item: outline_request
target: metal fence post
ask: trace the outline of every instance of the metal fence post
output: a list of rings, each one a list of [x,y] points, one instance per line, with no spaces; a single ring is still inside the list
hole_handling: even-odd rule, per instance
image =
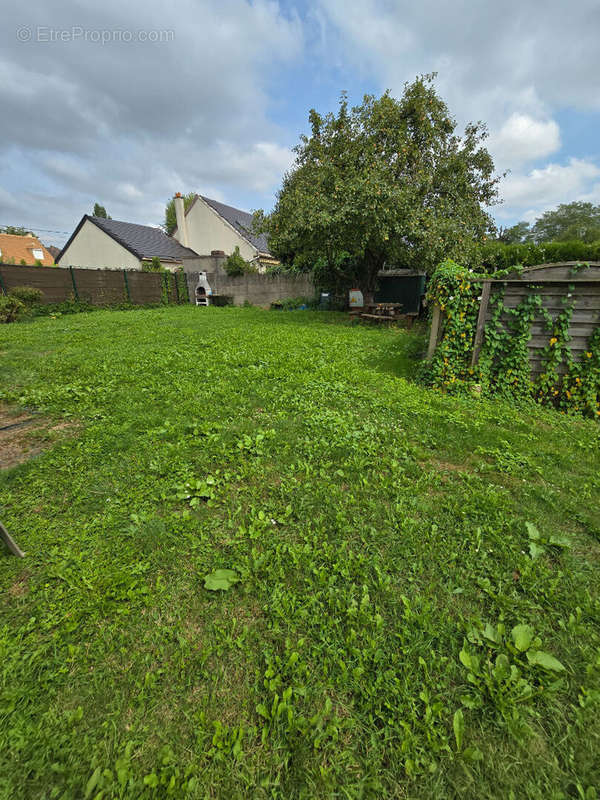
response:
[[[76,301],[79,301],[79,295],[75,279],[73,267],[71,266],[69,267],[73,288]]]
[[[127,272],[124,268],[123,273],[124,281],[126,292],[127,300],[130,304],[132,302],[131,299],[129,284],[128,281]]]

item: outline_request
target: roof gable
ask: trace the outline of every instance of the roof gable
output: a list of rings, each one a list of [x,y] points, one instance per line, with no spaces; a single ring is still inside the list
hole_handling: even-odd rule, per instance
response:
[[[195,203],[199,198],[203,201],[239,234],[262,254],[269,254],[268,238],[265,234],[255,235],[252,230],[253,224],[253,215],[249,213],[201,195],[196,195],[194,200],[186,211],[186,216],[191,210]]]
[[[80,230],[84,223],[88,221],[95,225],[139,259],[145,259],[157,257],[163,260],[178,261],[189,258],[194,258],[198,255],[192,250],[183,246],[175,239],[169,236],[159,228],[121,221],[96,217],[89,215],[84,216],[57,258],[58,262]]]
[[[201,196],[202,199],[241,234],[245,238],[262,253],[269,253],[268,240],[265,234],[255,235],[252,230],[253,224],[253,215],[247,212],[235,208],[203,196]]]

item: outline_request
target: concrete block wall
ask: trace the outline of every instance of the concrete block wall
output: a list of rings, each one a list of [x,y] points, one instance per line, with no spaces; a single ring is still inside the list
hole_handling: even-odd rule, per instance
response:
[[[293,297],[315,297],[315,288],[310,275],[292,276],[275,276],[252,274],[236,277],[230,277],[223,273],[207,272],[207,279],[214,294],[232,296],[234,305],[243,305],[246,301],[254,305],[268,308],[272,303]],[[198,272],[186,272],[190,297],[194,303],[195,291],[198,280]]]
[[[227,257],[218,255],[199,255],[196,257],[182,260],[183,267],[185,272],[194,274],[201,271],[226,275],[223,265]]]

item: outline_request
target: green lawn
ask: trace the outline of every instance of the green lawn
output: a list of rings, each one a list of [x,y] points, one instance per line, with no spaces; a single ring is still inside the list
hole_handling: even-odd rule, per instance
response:
[[[423,343],[419,333],[350,326],[343,315],[192,307],[82,314],[1,327],[0,334],[0,397],[6,406],[35,407],[51,420],[71,423],[51,434],[41,455],[0,474],[1,518],[27,554],[21,561],[0,551],[0,798],[282,798],[593,798],[600,789],[600,425],[531,406],[519,410],[500,402],[444,397],[411,381]],[[235,570],[240,580],[224,592],[206,590],[204,576],[222,568]]]

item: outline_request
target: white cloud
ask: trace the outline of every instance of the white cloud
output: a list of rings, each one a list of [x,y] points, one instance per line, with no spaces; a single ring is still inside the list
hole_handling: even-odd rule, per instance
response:
[[[589,200],[600,203],[600,167],[588,160],[572,158],[564,166],[553,162],[541,168],[534,169],[527,173],[517,173],[508,175],[504,180],[501,192],[513,217],[516,213],[520,218],[532,221],[545,211],[554,208],[560,203],[566,203],[576,200]],[[505,210],[501,206],[496,214],[500,218],[508,216]]]
[[[228,142],[221,141],[217,143],[217,163],[221,164],[220,172],[233,183],[237,181],[242,185],[252,190],[263,193],[267,192],[269,188],[280,183],[283,174],[292,164],[294,155],[290,149],[279,145],[273,142],[260,141],[253,144],[250,148],[244,147],[237,147]]]
[[[478,2],[463,0],[447,3],[440,0],[421,0],[417,3],[391,3],[387,0],[319,0],[319,7],[329,23],[328,46],[345,51],[345,59],[369,67],[377,79],[397,93],[415,74],[439,70],[439,84],[458,116],[486,120],[495,125],[497,120],[505,120],[513,111],[530,112],[557,105],[600,110],[600,97],[596,77],[600,69],[600,50],[595,46],[600,25],[600,4],[595,0],[578,0],[565,12],[564,0],[546,0],[542,8],[537,0],[507,0],[503,3]]]
[[[497,166],[502,169],[506,166],[516,167],[526,162],[546,157],[560,149],[561,143],[559,125],[553,120],[540,120],[526,114],[514,112],[506,121],[498,131],[488,139],[488,148],[493,155]]]
[[[336,63],[344,63],[347,75],[351,65],[379,86],[400,97],[405,82],[420,74],[437,72],[436,86],[461,127],[470,120],[487,122],[490,133],[487,143],[499,171],[512,170],[514,174],[504,182],[504,205],[493,209],[493,215],[509,219],[526,208],[551,207],[554,202],[569,202],[579,195],[594,194],[595,168],[592,157],[600,155],[591,135],[587,155],[564,166],[549,164],[546,169],[527,172],[526,165],[560,153],[561,133],[556,117],[559,110],[600,112],[600,92],[596,78],[600,70],[600,49],[596,46],[600,25],[600,3],[596,0],[579,0],[565,9],[564,0],[546,0],[542,7],[538,0],[508,0],[504,3],[428,0],[412,3],[394,3],[387,0],[318,0],[320,31],[320,53],[333,52]]]
[[[137,199],[143,197],[142,192],[135,186],[131,183],[126,182],[118,184],[117,189],[126,197],[130,199]]]

